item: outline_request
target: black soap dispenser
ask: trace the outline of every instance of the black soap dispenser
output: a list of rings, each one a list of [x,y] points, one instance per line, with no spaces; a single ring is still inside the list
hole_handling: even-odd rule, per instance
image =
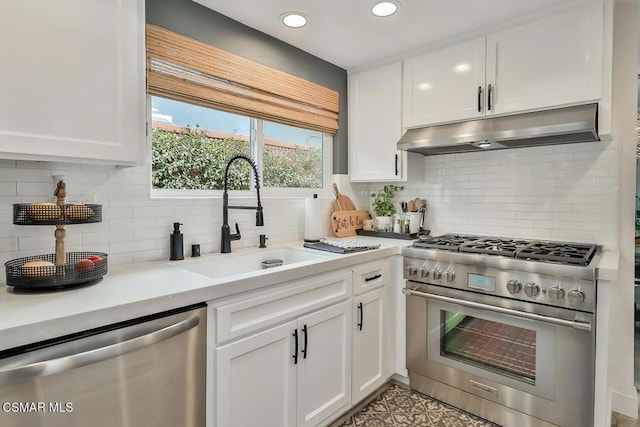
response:
[[[183,260],[184,258],[183,235],[180,230],[180,225],[183,225],[177,221],[173,223],[174,230],[170,237],[170,260]]]

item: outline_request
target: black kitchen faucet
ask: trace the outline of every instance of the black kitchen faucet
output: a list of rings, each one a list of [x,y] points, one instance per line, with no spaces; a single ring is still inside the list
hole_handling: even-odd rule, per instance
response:
[[[264,226],[263,210],[260,199],[260,191],[259,178],[256,165],[250,158],[241,154],[233,156],[229,161],[226,166],[224,177],[223,210],[223,224],[221,230],[222,235],[221,244],[221,253],[231,253],[231,241],[240,240],[241,236],[238,223],[235,224],[236,234],[231,234],[228,222],[228,209],[256,209],[256,226]],[[253,170],[255,179],[255,186],[257,194],[257,206],[229,206],[228,201],[228,175],[229,169],[233,162],[240,159],[242,159],[248,162]]]

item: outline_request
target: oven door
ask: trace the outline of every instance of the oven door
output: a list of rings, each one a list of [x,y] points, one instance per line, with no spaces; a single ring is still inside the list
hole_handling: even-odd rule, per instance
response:
[[[510,308],[487,304],[487,300],[497,304],[501,298],[421,284],[418,290],[407,290],[407,365],[412,383],[416,374],[430,380],[428,388],[419,390],[477,414],[478,403],[470,404],[469,396],[489,400],[512,410],[516,410],[557,425],[588,425],[591,419],[590,411],[584,409],[593,407],[593,347],[592,314],[580,314],[578,320],[568,320],[570,313],[564,313],[564,318],[546,316],[523,312]],[[452,401],[447,397],[454,395],[453,388],[468,396],[460,401]],[[500,422],[505,420],[488,417],[493,421]],[[572,419],[566,414],[574,414]]]

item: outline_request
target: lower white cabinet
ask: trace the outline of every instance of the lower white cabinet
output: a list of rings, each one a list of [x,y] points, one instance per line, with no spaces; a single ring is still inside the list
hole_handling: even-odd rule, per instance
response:
[[[351,342],[350,338],[351,316],[351,306],[348,300],[303,316],[271,329],[253,335],[216,349],[215,406],[216,426],[314,426],[351,403]]]
[[[353,351],[352,358],[352,404],[356,404],[385,383],[388,375],[386,355],[388,343],[387,339],[388,335],[386,328],[389,323],[386,317],[386,288],[379,288],[353,298],[352,306],[353,311],[352,330]]]

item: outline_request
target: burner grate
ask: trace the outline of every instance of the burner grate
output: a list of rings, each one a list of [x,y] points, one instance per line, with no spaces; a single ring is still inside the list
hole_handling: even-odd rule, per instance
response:
[[[539,241],[533,242],[517,252],[516,258],[538,261],[547,261],[579,265],[588,265],[594,255],[596,247],[591,244],[584,244],[556,242]]]
[[[431,249],[498,256],[537,261],[552,262],[573,265],[588,266],[596,251],[596,245],[591,244],[545,241],[541,241],[459,234],[446,234],[439,236],[432,236],[421,238],[411,246],[420,249]]]
[[[514,257],[516,256],[517,251],[529,244],[529,241],[514,239],[492,238],[486,238],[475,241],[466,243],[460,246],[459,251],[462,252],[476,253]]]

